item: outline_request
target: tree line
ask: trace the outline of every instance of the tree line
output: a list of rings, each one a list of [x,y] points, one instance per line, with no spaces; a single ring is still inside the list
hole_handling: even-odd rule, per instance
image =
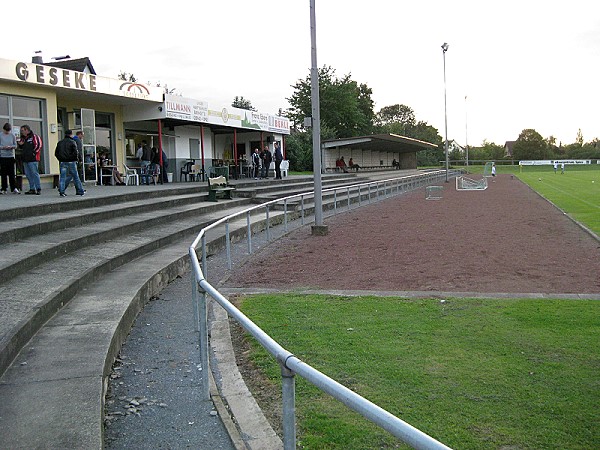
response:
[[[331,66],[324,66],[318,69],[321,129],[321,140],[391,133],[421,140],[437,145],[436,149],[417,151],[417,165],[422,166],[436,166],[445,159],[444,140],[436,128],[424,121],[417,121],[414,110],[407,105],[397,104],[386,106],[375,112],[372,97],[372,89],[365,83],[358,83],[348,74],[339,77]],[[577,159],[600,159],[600,145],[597,139],[585,144],[580,130],[576,143],[556,146],[556,140],[552,137],[545,139],[533,129],[524,129],[514,144],[512,155],[505,155],[505,147],[485,140],[480,147],[469,147],[469,160],[538,159],[572,158]],[[312,171],[312,131],[304,126],[304,118],[312,116],[310,73],[303,79],[299,79],[292,87],[294,93],[287,99],[291,107],[283,114],[291,120],[291,133],[286,142],[286,155],[293,169],[299,171]],[[251,102],[243,97],[236,96],[231,106],[254,110]],[[453,150],[449,155],[449,160],[464,160],[466,156],[464,152]]]

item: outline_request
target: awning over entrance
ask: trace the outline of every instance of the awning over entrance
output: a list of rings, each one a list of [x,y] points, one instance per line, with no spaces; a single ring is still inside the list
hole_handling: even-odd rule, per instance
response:
[[[381,152],[408,153],[429,149],[437,148],[437,145],[411,138],[393,134],[379,134],[375,135],[338,139],[323,141],[322,144],[323,148],[326,149],[341,147],[352,149],[368,150]]]

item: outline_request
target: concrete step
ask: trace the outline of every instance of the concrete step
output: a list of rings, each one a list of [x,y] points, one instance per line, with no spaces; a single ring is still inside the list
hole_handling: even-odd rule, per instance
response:
[[[48,240],[48,247],[41,254],[50,259],[43,261],[34,239],[27,247],[32,248],[30,258],[32,266],[20,272],[12,269],[22,263],[17,261],[3,269],[13,278],[0,284],[0,307],[5,313],[0,316],[0,375],[5,370],[20,349],[48,319],[68,302],[73,295],[98,278],[105,272],[140,256],[181,239],[192,240],[201,228],[223,216],[246,208],[249,200],[241,199],[232,201],[180,207],[182,211],[164,213],[158,220],[154,212],[148,212],[136,217],[125,217],[91,225],[76,230],[80,236],[71,237],[74,230],[68,230],[51,233]],[[22,253],[24,245],[12,245],[14,251]],[[69,253],[60,251],[65,247],[69,247]],[[37,239],[43,241],[45,236]]]
[[[104,395],[111,368],[135,318],[147,299],[157,294],[170,281],[186,272],[189,267],[188,245],[199,230],[217,218],[232,213],[240,207],[218,212],[206,222],[178,226],[181,230],[173,230],[172,225],[156,226],[149,235],[128,236],[88,248],[78,254],[56,260],[60,265],[71,263],[76,269],[72,270],[64,269],[64,285],[53,288],[55,293],[67,291],[73,283],[81,284],[70,301],[47,321],[45,325],[32,337],[0,379],[0,441],[8,448],[101,448],[103,440]],[[210,254],[224,247],[224,224],[206,234]],[[246,235],[247,222],[243,218],[229,222],[229,230],[233,241]],[[116,259],[135,255],[129,253],[145,245],[159,248],[119,265]],[[253,215],[252,232],[265,228],[264,217]],[[56,265],[39,268],[39,279],[52,274]],[[282,215],[274,212],[270,219],[271,224],[283,221]],[[209,277],[219,280],[223,274],[213,273]],[[32,279],[18,279],[20,285],[28,283]],[[166,240],[170,241],[169,245],[160,246]],[[99,272],[95,276],[89,275],[93,271]],[[18,297],[27,296],[22,291]],[[193,317],[188,326],[193,327]]]
[[[32,196],[27,199],[29,204],[3,208],[0,217],[0,222],[15,220],[27,217],[32,217],[56,214],[60,212],[91,208],[105,207],[119,203],[134,201],[141,201],[168,196],[207,192],[207,186],[203,184],[186,184],[180,186],[157,189],[149,188],[145,186],[90,187],[90,192],[84,196],[76,197],[71,191],[66,199],[58,197],[58,190],[50,198],[45,192],[43,196]],[[94,194],[90,195],[92,190],[93,188]],[[100,191],[106,189],[105,193]]]
[[[37,228],[36,233],[28,234],[29,238],[0,245],[0,251],[4,257],[0,265],[0,280],[5,283],[15,276],[33,268],[41,262],[72,252],[80,250],[81,248],[153,226],[157,221],[161,223],[178,220],[193,215],[216,211],[238,205],[248,205],[249,199],[237,199],[218,203],[202,201],[192,197],[161,202],[155,201],[149,204],[145,201],[131,202],[113,207],[106,207],[106,213],[91,209],[61,213],[59,214],[72,216],[67,218],[39,218],[39,225],[30,225]],[[60,229],[61,224],[69,227]],[[21,219],[26,222],[31,219]],[[188,203],[191,199],[195,203]]]

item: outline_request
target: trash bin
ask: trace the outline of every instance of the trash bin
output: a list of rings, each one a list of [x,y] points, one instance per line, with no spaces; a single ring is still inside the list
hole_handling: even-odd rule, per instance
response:
[[[167,173],[167,179],[168,183],[172,183],[173,181],[173,173]]]
[[[229,181],[229,168],[228,166],[224,166],[222,167],[213,167],[213,170],[216,177],[220,176],[224,176],[226,179],[228,183]]]

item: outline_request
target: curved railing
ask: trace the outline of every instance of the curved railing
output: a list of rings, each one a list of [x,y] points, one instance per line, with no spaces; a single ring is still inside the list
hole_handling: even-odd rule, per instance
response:
[[[231,225],[237,226],[235,234],[246,234],[248,253],[252,253],[253,223],[257,231],[266,231],[266,241],[270,241],[270,229],[274,224],[282,225],[287,233],[290,220],[298,219],[303,226],[312,207],[305,201],[314,197],[313,191],[289,196],[251,207],[218,220],[201,231],[189,248],[192,271],[192,296],[199,334],[201,365],[204,370],[209,367],[209,351],[206,295],[210,296],[272,355],[280,365],[282,377],[283,427],[283,437],[284,449],[296,449],[295,410],[295,374],[299,375],[309,382],[401,440],[416,449],[448,449],[448,447],[342,385],[296,357],[280,345],[233,305],[214,287],[207,280],[207,232],[224,228],[228,267],[232,267],[231,243],[232,237]],[[368,203],[416,189],[444,179],[446,175],[443,170],[419,175],[368,182],[323,190],[321,195],[333,198],[327,209],[334,214],[351,208],[353,204],[361,206],[364,201]],[[209,399],[209,376],[203,376],[202,394],[205,399]],[[251,219],[263,211],[265,215],[263,220]],[[197,257],[200,250],[202,265]]]

